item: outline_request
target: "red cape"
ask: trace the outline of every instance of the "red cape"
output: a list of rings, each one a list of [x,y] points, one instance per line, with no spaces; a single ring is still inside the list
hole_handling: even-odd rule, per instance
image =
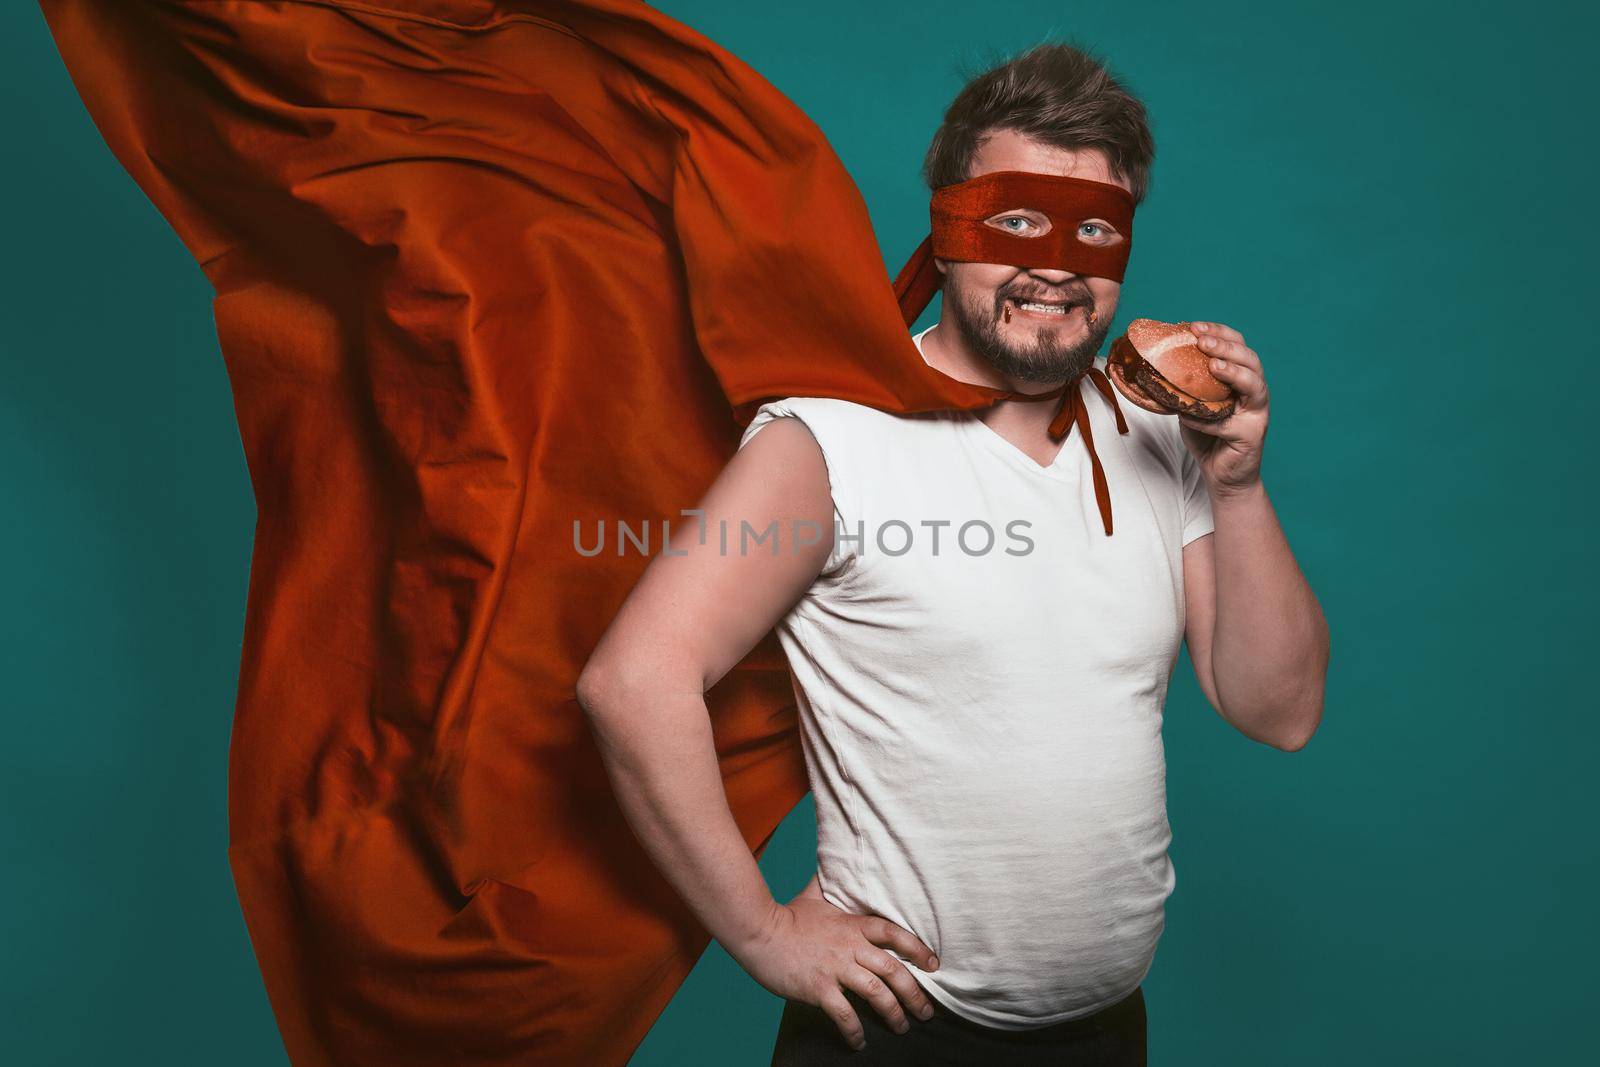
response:
[[[229,779],[230,865],[285,1046],[296,1064],[623,1064],[706,946],[707,936],[649,861],[621,816],[573,689],[583,662],[648,561],[636,551],[583,558],[573,547],[573,523],[675,519],[714,480],[760,400],[794,394],[839,397],[894,411],[983,407],[993,396],[927,369],[908,337],[859,193],[819,131],[793,104],[727,51],[640,3],[512,0],[300,0],[294,2],[42,0],[64,61],[107,144],[190,249],[215,288],[214,312],[258,509]],[[731,809],[756,854],[807,789],[786,665],[771,635],[708,696]]]

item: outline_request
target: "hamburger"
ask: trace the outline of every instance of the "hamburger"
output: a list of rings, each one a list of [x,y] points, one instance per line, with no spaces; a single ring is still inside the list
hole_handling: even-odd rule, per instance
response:
[[[1237,397],[1231,388],[1209,372],[1209,357],[1200,349],[1187,321],[1171,324],[1141,317],[1130,322],[1124,334],[1113,342],[1107,358],[1107,375],[1120,393],[1137,406],[1159,414],[1185,414],[1200,420],[1219,421],[1232,415]]]

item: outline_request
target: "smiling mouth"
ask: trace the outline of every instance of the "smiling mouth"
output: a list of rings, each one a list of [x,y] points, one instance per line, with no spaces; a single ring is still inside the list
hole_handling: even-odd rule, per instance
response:
[[[1029,319],[1047,322],[1064,322],[1070,315],[1073,309],[1085,307],[1078,301],[1054,302],[1024,300],[1008,297],[1003,302],[1003,317],[1005,322],[1010,322],[1014,312]]]

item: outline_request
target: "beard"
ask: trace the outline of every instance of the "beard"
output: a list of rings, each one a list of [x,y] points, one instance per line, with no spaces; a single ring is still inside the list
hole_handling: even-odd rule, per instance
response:
[[[1095,306],[1092,294],[1082,281],[1048,293],[1027,284],[997,289],[990,298],[980,294],[950,294],[947,288],[946,297],[957,330],[969,346],[999,372],[1019,381],[1046,383],[1075,379],[1091,367],[1111,325],[1109,316],[1100,321],[1089,323],[1084,337],[1073,344],[1060,340],[1064,327],[1048,328],[1041,323],[1032,343],[1016,343],[1003,336],[1000,330],[1006,299],[1066,301],[1081,308],[1085,317]],[[1067,315],[1074,313],[1070,306]]]

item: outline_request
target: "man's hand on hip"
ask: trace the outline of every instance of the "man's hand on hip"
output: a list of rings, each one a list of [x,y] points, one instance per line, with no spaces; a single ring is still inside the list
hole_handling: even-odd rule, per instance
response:
[[[879,916],[850,914],[824,899],[815,879],[787,905],[776,904],[763,932],[743,945],[724,947],[758,983],[781,997],[819,1007],[834,1020],[845,1040],[857,1049],[864,1047],[864,1028],[842,989],[851,989],[872,1004],[895,1031],[904,1033],[910,1026],[906,1008],[922,1019],[932,1018],[933,1005],[907,967],[886,949],[893,949],[930,972],[939,966],[933,951],[911,932]]]

